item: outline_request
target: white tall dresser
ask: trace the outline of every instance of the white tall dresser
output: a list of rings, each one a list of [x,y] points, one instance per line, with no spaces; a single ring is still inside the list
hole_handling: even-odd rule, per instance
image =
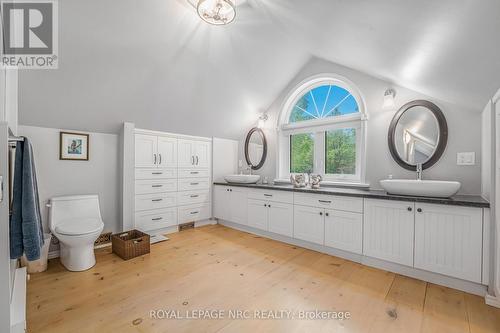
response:
[[[212,142],[211,138],[187,136],[146,130],[135,129],[135,228],[150,233],[161,232],[168,228],[173,229],[180,224],[208,220],[211,216],[211,160]]]

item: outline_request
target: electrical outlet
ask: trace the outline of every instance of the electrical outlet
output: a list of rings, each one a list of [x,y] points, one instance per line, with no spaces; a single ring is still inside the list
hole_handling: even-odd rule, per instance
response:
[[[475,152],[460,152],[462,153],[457,153],[457,165],[466,166],[476,165],[475,164]]]

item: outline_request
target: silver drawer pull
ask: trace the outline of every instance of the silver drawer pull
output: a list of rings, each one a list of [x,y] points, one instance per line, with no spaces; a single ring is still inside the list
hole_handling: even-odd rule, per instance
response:
[[[321,203],[331,203],[331,201],[329,200],[317,200]]]
[[[196,198],[200,196],[198,195],[192,195],[189,197],[194,198]]]
[[[163,187],[163,185],[152,185],[153,188],[158,188]]]
[[[160,198],[161,199],[152,199],[153,202],[158,202],[164,200]]]
[[[264,196],[268,197],[272,197],[274,195],[268,194],[264,194]]]
[[[152,172],[153,175],[161,175],[164,173],[162,172]]]
[[[199,172],[190,172],[190,174],[199,174]]]
[[[197,211],[193,211],[195,212],[190,212],[191,216],[192,215],[200,213]]]
[[[157,217],[159,218],[152,218],[152,221],[158,221],[164,219],[161,217]]]
[[[199,185],[199,183],[190,183],[190,185]]]

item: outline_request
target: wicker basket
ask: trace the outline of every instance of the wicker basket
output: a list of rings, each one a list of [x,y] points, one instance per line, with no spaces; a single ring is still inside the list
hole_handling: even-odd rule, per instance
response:
[[[121,233],[112,235],[112,252],[114,253],[123,259],[126,260],[146,254],[150,253],[150,237],[149,235],[137,230],[133,230]]]

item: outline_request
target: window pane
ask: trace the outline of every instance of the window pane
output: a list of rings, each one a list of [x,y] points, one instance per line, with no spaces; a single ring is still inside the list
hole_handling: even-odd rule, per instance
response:
[[[325,141],[326,157],[325,174],[341,174],[352,175],[356,174],[356,129],[352,128],[344,129],[329,131],[325,132]]]
[[[289,123],[293,123],[315,119],[321,119],[349,114],[357,113],[360,111],[357,103],[353,96],[346,89],[333,85],[323,85],[308,91],[301,97],[293,107],[292,111],[290,114]]]
[[[290,136],[290,173],[313,173],[314,143],[314,135],[310,133],[306,134],[296,134]]]

